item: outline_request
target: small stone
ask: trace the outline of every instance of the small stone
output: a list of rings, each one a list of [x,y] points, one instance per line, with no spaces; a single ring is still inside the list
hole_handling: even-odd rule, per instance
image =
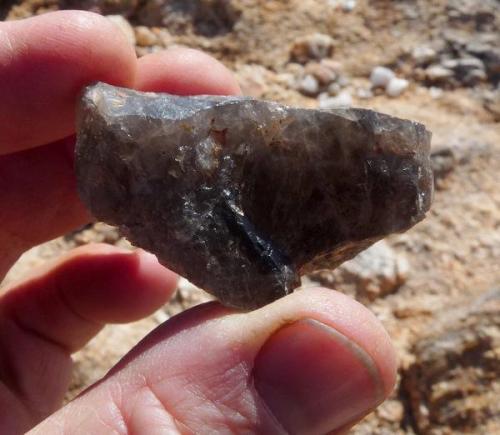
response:
[[[175,46],[174,38],[167,29],[163,28],[158,28],[160,29],[155,29],[155,35],[157,38],[157,44],[162,47],[170,47]]]
[[[127,19],[120,15],[109,15],[105,17],[120,29],[120,31],[124,34],[128,41],[132,45],[136,44],[135,34],[133,29]]]
[[[439,82],[446,81],[454,77],[454,72],[451,70],[440,65],[432,65],[425,70],[425,74],[427,79],[432,82]]]
[[[323,285],[341,290],[363,302],[368,302],[395,292],[398,288],[406,282],[409,274],[410,267],[406,258],[397,252],[383,240],[378,242],[359,254],[354,258],[342,264],[335,271],[320,271],[310,276],[311,279],[316,281]]]
[[[76,171],[81,198],[97,219],[116,226],[133,243],[156,254],[160,262],[220,299],[225,305],[245,309],[257,308],[291,292],[300,284],[300,275],[325,267],[334,268],[390,233],[404,231],[423,219],[431,204],[433,180],[430,164],[430,133],[420,124],[361,109],[316,110],[300,109],[248,98],[212,96],[186,97],[140,92],[99,83],[86,88],[79,106],[76,154]]]
[[[336,81],[337,84],[342,88],[343,88],[347,87],[350,83],[350,78],[345,75],[339,75]]]
[[[295,41],[291,49],[291,60],[300,63],[304,64],[311,60],[320,60],[331,56],[334,48],[335,42],[331,36],[320,33],[317,33],[305,36]]]
[[[409,84],[408,80],[395,77],[389,81],[389,82],[386,88],[386,94],[391,97],[397,97],[399,96],[408,88]]]
[[[337,96],[342,90],[342,88],[339,83],[334,82],[328,86],[328,94],[332,95],[333,96]]]
[[[426,46],[418,46],[413,49],[412,54],[413,59],[417,65],[423,65],[428,64],[436,60],[437,56],[436,52],[433,48]]]
[[[484,70],[484,63],[480,59],[476,58],[463,58],[461,59],[451,59],[443,60],[441,64],[444,68],[453,70],[457,70],[468,71],[478,69]]]
[[[485,71],[483,70],[473,70],[464,74],[464,75],[461,81],[464,85],[469,86],[474,86],[487,80],[487,75]]]
[[[347,108],[351,107],[353,102],[351,95],[348,91],[341,91],[337,96],[333,97],[326,97],[319,99],[319,105],[320,109],[330,109]]]
[[[331,68],[326,64],[322,62],[319,63],[315,62],[311,62],[306,65],[305,70],[307,74],[312,76],[322,85],[327,85],[335,81],[337,77],[337,73]]]
[[[308,73],[300,82],[299,85],[299,90],[304,94],[313,96],[318,94],[319,90],[319,84],[316,78]]]
[[[357,0],[344,0],[343,9],[344,11],[349,12],[353,11],[356,7],[357,3]]]
[[[381,419],[392,422],[402,422],[404,415],[404,407],[402,403],[398,400],[391,399],[386,401],[377,408],[377,414]]]
[[[461,83],[466,86],[473,86],[479,83],[487,80],[487,76],[484,63],[479,58],[462,58],[458,59],[447,59],[442,62],[442,67],[453,70],[455,78]]]
[[[267,69],[260,65],[254,65],[243,65],[237,70],[237,74],[240,86],[244,94],[255,98],[259,98],[267,92],[268,92],[270,83],[277,79],[270,70]],[[295,78],[292,74],[288,73],[290,80],[290,88],[296,87],[296,83]]]
[[[389,83],[395,76],[394,72],[388,68],[380,66],[376,66],[372,71],[370,78],[371,83],[375,87],[381,87],[385,88]]]
[[[136,26],[135,29],[135,37],[138,45],[142,47],[146,47],[154,45],[158,43],[158,39],[156,35],[149,28],[145,26]]]
[[[339,75],[341,71],[342,73],[343,67],[342,63],[339,62],[332,59],[327,58],[320,60],[320,65],[321,65],[329,69]]]

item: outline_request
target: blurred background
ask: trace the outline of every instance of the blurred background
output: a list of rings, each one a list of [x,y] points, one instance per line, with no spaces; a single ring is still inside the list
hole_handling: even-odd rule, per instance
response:
[[[400,363],[398,386],[392,397],[354,429],[353,434],[500,434],[500,0],[61,0],[0,0],[0,20],[14,20],[61,9],[84,9],[106,15],[135,46],[138,56],[178,45],[198,48],[215,56],[235,72],[245,94],[299,106],[330,108],[356,105],[423,122],[433,133],[432,162],[436,178],[435,202],[428,218],[406,234],[391,236],[334,271],[323,271],[304,278],[304,287],[319,284],[346,292],[368,306],[383,322],[395,343]],[[76,369],[68,399],[104,374],[125,352],[156,325],[190,306],[209,300],[210,296],[183,280],[173,301],[149,318],[130,325],[110,326],[75,357]],[[15,280],[36,265],[78,245],[99,241],[124,246],[131,246],[111,227],[97,222],[25,253],[4,282]]]

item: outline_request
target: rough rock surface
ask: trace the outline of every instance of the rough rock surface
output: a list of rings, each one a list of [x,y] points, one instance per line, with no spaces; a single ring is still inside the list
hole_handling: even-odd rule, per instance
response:
[[[493,289],[446,318],[443,326],[438,327],[438,332],[422,340],[415,345],[415,361],[404,374],[403,391],[408,397],[413,422],[419,433],[479,433],[490,434],[497,433],[500,426],[500,405],[498,399],[500,395],[500,381],[498,377],[500,370],[500,289]]]
[[[335,270],[323,270],[315,272],[308,277],[324,286],[338,290],[348,294],[363,302],[367,303],[377,298],[393,293],[406,282],[410,269],[408,261],[403,254],[399,254],[383,239],[362,252],[354,258],[344,263]]]
[[[180,97],[163,94],[146,94],[98,83],[85,91],[80,108],[77,168],[81,196],[97,218],[120,227],[132,242],[157,254],[163,263],[214,295],[227,305],[247,309],[261,306],[289,293],[299,286],[299,274],[324,266],[335,267],[389,233],[404,231],[422,219],[430,206],[433,186],[429,158],[430,134],[423,125],[360,109],[328,111],[298,109],[240,97]]]

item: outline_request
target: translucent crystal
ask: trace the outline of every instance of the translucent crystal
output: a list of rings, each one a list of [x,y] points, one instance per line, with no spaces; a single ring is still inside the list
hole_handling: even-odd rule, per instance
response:
[[[79,188],[83,201],[98,219],[117,226],[134,244],[155,253],[163,264],[219,298],[225,305],[245,309],[257,308],[291,292],[299,285],[300,274],[319,268],[334,268],[389,233],[404,231],[423,219],[431,204],[433,180],[429,157],[430,133],[420,124],[363,109],[308,110],[240,97],[182,97],[165,94],[143,93],[99,83],[86,89],[80,102],[76,163]]]

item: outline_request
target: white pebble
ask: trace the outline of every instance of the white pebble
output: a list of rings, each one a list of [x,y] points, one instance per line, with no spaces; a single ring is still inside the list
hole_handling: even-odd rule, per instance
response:
[[[370,78],[371,83],[375,87],[386,87],[389,83],[395,76],[394,72],[388,68],[380,66],[376,66],[372,71]]]
[[[454,72],[451,70],[443,67],[439,65],[432,65],[425,70],[426,77],[430,80],[432,81],[436,81],[448,79],[454,76]]]
[[[321,98],[319,104],[320,109],[331,109],[347,107],[351,107],[353,102],[351,95],[348,91],[344,91],[335,97]]]
[[[350,12],[355,9],[355,8],[357,4],[357,0],[345,0],[344,2],[343,9],[348,12]]]
[[[413,59],[416,63],[420,65],[423,64],[428,63],[436,59],[437,55],[436,51],[430,47],[426,46],[418,46],[413,49],[412,54]]]
[[[409,84],[408,80],[395,77],[391,79],[386,88],[386,92],[388,96],[392,97],[396,97],[400,95],[408,88]]]
[[[306,94],[311,95],[316,95],[319,91],[319,85],[318,80],[314,77],[312,75],[308,74],[303,78],[299,84],[299,87],[300,91]]]

